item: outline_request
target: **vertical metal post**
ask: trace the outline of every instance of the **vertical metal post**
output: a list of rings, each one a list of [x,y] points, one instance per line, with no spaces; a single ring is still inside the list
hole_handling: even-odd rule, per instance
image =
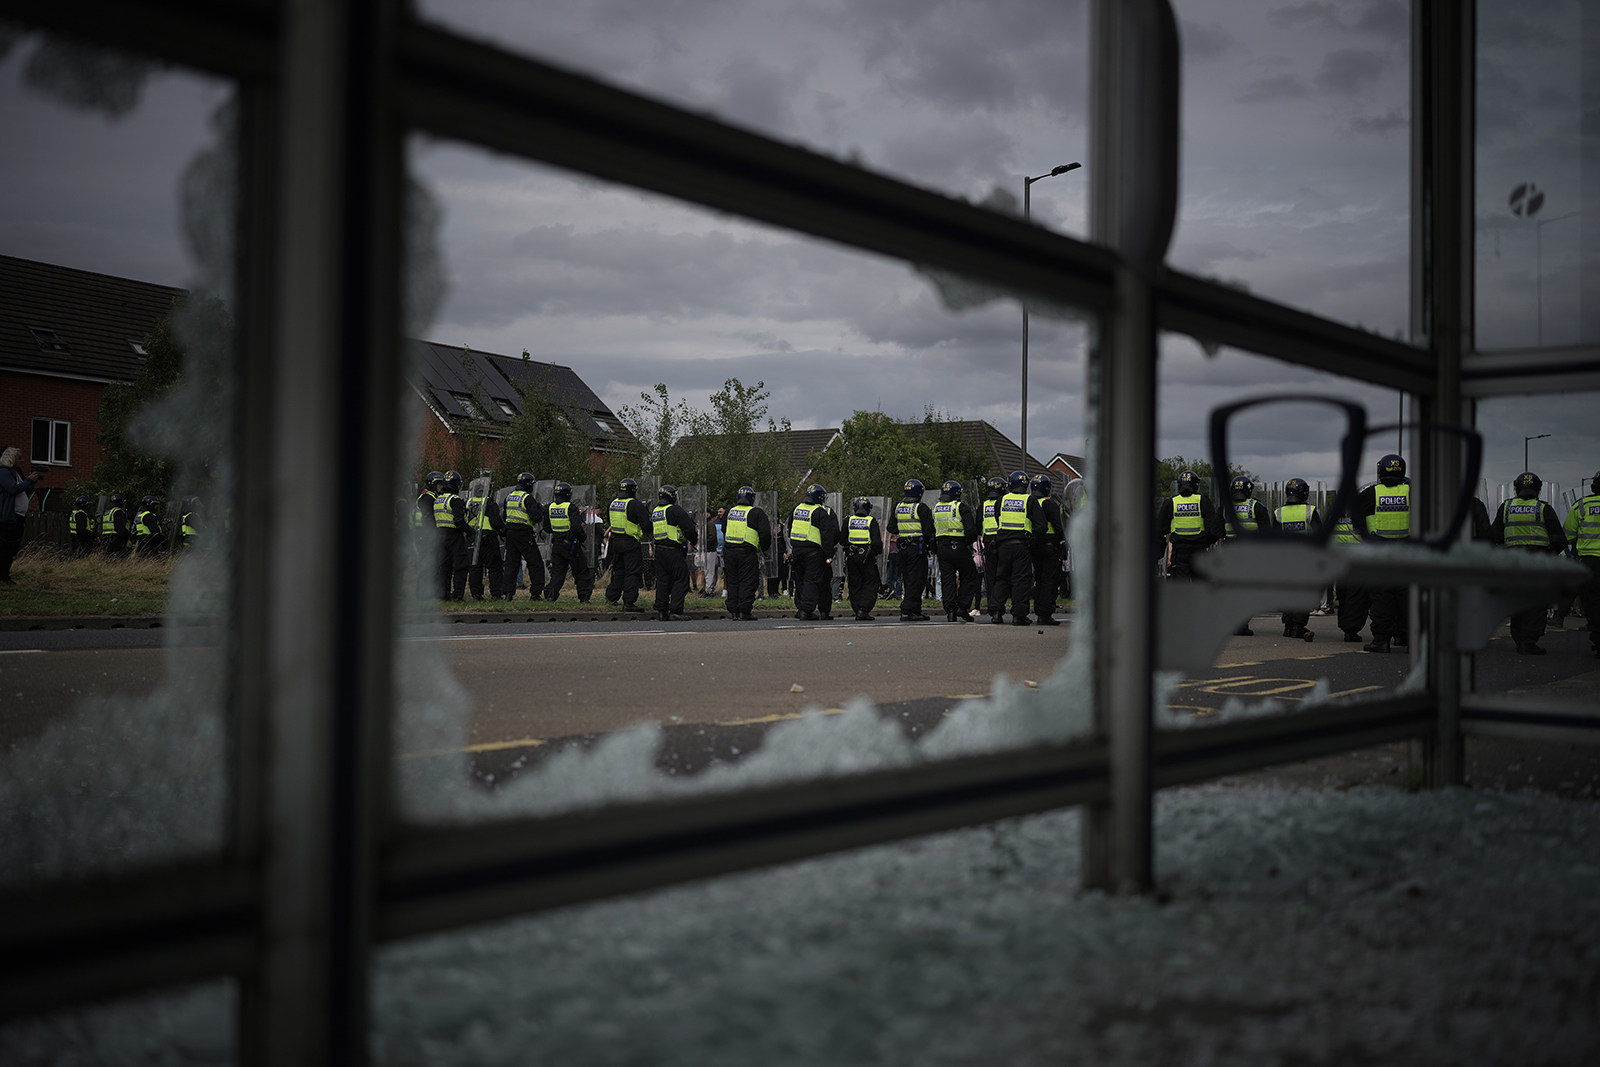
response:
[[[273,501],[246,566],[264,574],[260,662],[265,716],[262,961],[260,975],[246,988],[244,1053],[247,1063],[342,1067],[366,1062],[373,871],[385,800],[392,657],[393,488],[397,420],[401,156],[389,73],[398,0],[290,0],[282,6],[275,173],[270,367],[254,372],[269,414],[261,493]],[[324,524],[307,521],[302,496],[328,500],[328,470],[339,471],[337,509],[356,519],[350,546],[332,544]]]
[[[1020,446],[1022,453],[1022,468],[1026,471],[1028,464],[1027,432],[1028,428],[1028,375],[1029,353],[1029,313],[1026,295],[1021,297],[1022,329],[1021,400],[1020,425]],[[1024,220],[1031,222],[1031,180],[1024,176]]]
[[[1426,339],[1435,359],[1435,391],[1431,397],[1417,396],[1424,421],[1463,422],[1472,414],[1461,392],[1461,363],[1473,344],[1473,220],[1475,32],[1473,5],[1446,0],[1418,0],[1413,9],[1412,330],[1419,340]],[[1458,649],[1455,625],[1457,598],[1455,591],[1434,589],[1420,593],[1422,632],[1429,650],[1428,678],[1437,711],[1436,729],[1424,747],[1424,775],[1430,786],[1458,784],[1464,780],[1464,755],[1460,724],[1462,678],[1470,676],[1470,664]],[[1452,434],[1413,441],[1423,479],[1418,493],[1430,526],[1437,530],[1448,521],[1455,507],[1454,488],[1462,483],[1462,447]]]
[[[1153,885],[1152,747],[1155,584],[1151,556],[1153,511],[1141,487],[1148,484],[1154,465],[1157,336],[1151,283],[1164,258],[1176,212],[1179,64],[1176,22],[1166,0],[1099,0],[1094,7],[1092,238],[1120,253],[1116,310],[1103,322],[1090,359],[1101,437],[1094,474],[1097,486],[1126,486],[1126,492],[1098,491],[1095,535],[1095,706],[1110,749],[1110,803],[1086,809],[1083,834],[1083,879],[1086,887],[1143,892]]]

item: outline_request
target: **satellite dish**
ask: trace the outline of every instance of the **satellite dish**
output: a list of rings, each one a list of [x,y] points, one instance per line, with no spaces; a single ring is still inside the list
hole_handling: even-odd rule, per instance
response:
[[[1540,211],[1545,200],[1545,194],[1533,182],[1523,182],[1513,188],[1508,199],[1508,205],[1512,215],[1519,218],[1532,218]]]

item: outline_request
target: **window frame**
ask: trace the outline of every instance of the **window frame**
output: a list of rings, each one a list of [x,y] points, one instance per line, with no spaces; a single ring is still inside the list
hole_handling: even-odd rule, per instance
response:
[[[1407,390],[1428,418],[1460,422],[1487,389],[1600,387],[1595,365],[1552,357],[1505,371],[1471,347],[1472,5],[1414,0],[1413,291],[1417,345],[1385,339],[1164,267],[1162,226],[1175,206],[1176,80],[1172,10],[1163,0],[1096,0],[1092,243],[1072,239],[413,21],[404,0],[342,0],[320,4],[185,0],[60,0],[27,23],[219,74],[240,84],[239,413],[242,485],[294,484],[299,454],[343,456],[357,513],[388,513],[403,384],[383,354],[400,350],[404,137],[420,131],[555,165],[1087,310],[1101,326],[1091,364],[1104,428],[1093,477],[1109,485],[1147,469],[1153,446],[1154,336],[1171,329],[1281,359]],[[0,897],[0,1012],[13,1016],[162,984],[233,975],[243,990],[241,1057],[248,1063],[358,1064],[366,1060],[371,953],[385,940],[1070,804],[1086,805],[1085,882],[1124,890],[1150,887],[1152,791],[1163,786],[1403,738],[1425,743],[1432,785],[1459,780],[1463,715],[1484,703],[1463,696],[1463,660],[1451,643],[1449,591],[1423,591],[1421,627],[1436,639],[1425,690],[1322,715],[1231,723],[1177,737],[1152,730],[1153,577],[1140,552],[1151,516],[1136,493],[1108,499],[1096,528],[1096,702],[1105,717],[1092,743],[968,758],[912,769],[565,817],[422,831],[396,824],[390,801],[394,541],[384,524],[363,524],[348,555],[298,553],[302,518],[254,491],[237,501],[234,613],[228,624],[238,678],[275,679],[276,685],[234,685],[229,710],[237,759],[233,841],[223,857]],[[1447,447],[1418,458],[1436,485],[1461,459]]]
[[[71,466],[71,421],[45,416],[33,416],[32,421],[33,430],[30,440],[30,452],[36,444],[39,424],[44,423],[48,425],[49,451],[50,455],[42,459],[36,454],[31,457],[31,462],[37,466],[45,466],[62,467]],[[64,458],[55,458],[58,433],[65,436]]]

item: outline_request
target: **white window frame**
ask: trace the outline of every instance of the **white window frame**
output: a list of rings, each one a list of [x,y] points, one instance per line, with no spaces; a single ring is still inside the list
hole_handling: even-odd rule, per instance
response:
[[[30,436],[30,451],[34,445],[39,423],[48,423],[49,427],[50,456],[42,458],[36,454],[32,456],[32,464],[39,466],[71,466],[71,421],[42,416],[35,416],[32,420],[33,430]],[[66,442],[61,450],[63,458],[56,458],[56,447],[63,436]]]

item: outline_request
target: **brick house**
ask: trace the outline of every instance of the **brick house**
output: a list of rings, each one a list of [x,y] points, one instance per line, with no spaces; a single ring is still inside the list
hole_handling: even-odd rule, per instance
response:
[[[529,356],[513,357],[431,342],[412,341],[414,378],[409,384],[423,419],[421,462],[424,467],[440,469],[496,464],[501,443],[523,406],[524,391],[538,391],[561,410],[571,426],[590,437],[592,464],[598,465],[607,455],[633,453],[639,445],[629,430],[569,366],[533,360]],[[478,464],[465,462],[475,448]]]
[[[144,360],[143,341],[186,294],[186,290],[7,256],[0,256],[0,394],[6,398],[0,413],[0,446],[15,444],[23,450],[23,464],[50,471],[34,498],[55,511],[69,483],[89,481],[100,458],[98,408],[103,391],[110,382],[131,383]]]

